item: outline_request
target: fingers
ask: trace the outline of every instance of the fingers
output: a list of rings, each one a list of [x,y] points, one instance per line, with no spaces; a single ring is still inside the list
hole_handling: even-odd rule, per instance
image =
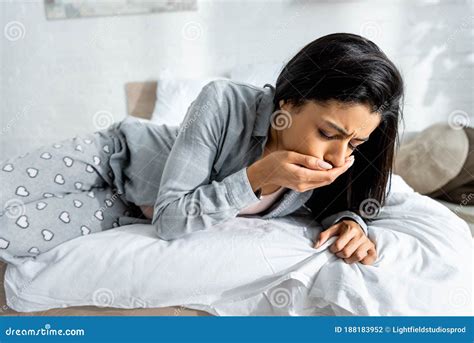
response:
[[[308,170],[307,172],[310,177],[313,176],[313,179],[317,180],[319,175],[319,180],[322,176],[333,180],[335,179],[346,171],[353,165],[354,161],[355,160],[353,156],[350,156],[350,158],[346,159],[345,163],[342,166],[338,167],[334,167],[329,170],[322,171],[324,172],[321,175],[321,171]]]
[[[352,156],[348,157],[343,165],[339,167],[333,167],[329,163],[326,167],[332,167],[328,169],[323,168],[327,163],[315,157],[298,153],[293,151],[285,151],[280,153],[282,153],[286,162],[282,165],[285,167],[280,169],[281,173],[286,175],[281,176],[277,183],[284,186],[299,192],[303,192],[312,189],[328,185],[335,181],[335,179],[345,172],[354,164],[354,157]]]
[[[340,236],[338,240],[331,245],[330,250],[331,251],[341,258],[350,258],[360,246],[364,244],[368,239],[362,231],[359,225],[354,223],[348,224],[345,220],[339,223],[341,224]]]
[[[332,169],[325,172],[326,173],[325,177],[327,181],[326,180],[326,184],[330,184],[331,183],[338,177],[345,172],[352,166],[354,162],[354,159],[351,155],[352,159],[347,160],[344,165],[340,167],[336,167]]]
[[[344,164],[340,167],[336,167],[328,171],[329,174],[333,173],[337,175],[340,175],[349,169],[353,164],[355,160],[355,158],[352,154],[348,159],[346,159]]]
[[[376,261],[377,257],[377,253],[375,247],[371,247],[367,252],[367,256],[359,262],[363,263],[361,264],[369,265],[373,264]]]
[[[333,168],[334,167],[330,164],[316,157],[315,157],[308,155],[298,153],[293,151],[289,151],[289,155],[288,156],[290,160],[289,162],[292,163],[298,164],[310,169],[317,170],[328,170]]]
[[[365,244],[365,238],[363,237],[353,237],[347,245],[337,252],[336,251],[336,256],[340,257],[341,258],[348,259],[353,258],[359,248]],[[360,258],[362,259],[366,256],[365,255]],[[366,251],[369,248],[367,247]]]
[[[318,240],[316,243],[315,248],[318,248],[323,244],[331,237],[339,234],[340,225],[338,224],[336,224],[323,231],[319,234]]]
[[[343,230],[344,226],[343,223],[338,223],[321,232],[315,245],[314,248],[318,248],[326,242],[330,237],[338,235],[341,236],[330,246],[329,250],[349,264],[360,261],[362,264],[369,265],[374,263],[377,258],[377,254],[374,243],[364,234],[363,236],[358,235],[356,230]]]
[[[371,242],[367,240],[365,242],[360,245],[352,255],[348,258],[344,258],[344,261],[349,264],[352,263],[360,261],[365,258],[368,254],[368,252],[371,247]]]
[[[344,260],[344,262],[350,264],[355,262],[359,262],[365,265],[370,265],[374,263],[377,258],[377,254],[375,248],[371,242],[363,239],[365,238],[359,238],[353,237],[345,247],[335,254],[338,257]],[[337,230],[333,230],[327,235],[320,236],[319,239],[314,248],[319,248],[323,244],[331,237],[336,235],[335,232]],[[333,244],[330,248],[331,252],[333,250],[331,249],[334,245]]]
[[[358,245],[353,248],[354,242],[358,241],[360,237],[357,234],[355,230],[348,230],[341,234],[340,233],[340,237],[329,247],[330,251],[336,254],[343,252],[345,256],[337,256],[342,257],[351,257],[352,253],[358,246]],[[350,245],[350,250],[349,247],[349,243]]]
[[[331,183],[340,175],[346,171],[350,168],[353,162],[350,160],[340,167],[334,167],[329,170],[321,170],[311,169],[306,167],[291,163],[286,165],[289,172],[288,174],[292,176],[292,180],[286,180],[292,183],[295,188],[299,191],[323,186]]]

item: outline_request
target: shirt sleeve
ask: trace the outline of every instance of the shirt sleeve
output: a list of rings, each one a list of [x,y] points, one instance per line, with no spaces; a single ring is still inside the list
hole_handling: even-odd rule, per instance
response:
[[[321,220],[321,224],[324,230],[328,229],[331,226],[343,219],[351,219],[358,223],[361,227],[365,234],[366,235],[368,235],[368,228],[366,223],[365,222],[359,215],[352,211],[346,210],[348,211],[344,211],[338,212],[327,217]]]
[[[233,108],[232,100],[225,96],[216,85],[214,80],[203,87],[197,98],[190,105],[181,125],[164,167],[154,208],[152,223],[155,227],[158,237],[164,240],[172,240],[192,232],[209,228],[214,225],[236,216],[241,209],[259,200],[252,189],[247,173],[247,167],[243,167],[219,181],[211,180],[211,174],[221,141],[227,132],[227,125],[229,113]]]

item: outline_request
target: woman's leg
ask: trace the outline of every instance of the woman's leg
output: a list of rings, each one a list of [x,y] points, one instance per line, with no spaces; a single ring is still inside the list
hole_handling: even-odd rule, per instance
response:
[[[117,218],[133,210],[133,205],[124,200],[123,195],[116,190],[113,181],[114,175],[109,164],[110,157],[114,152],[114,137],[111,131],[103,130],[82,136],[64,140],[54,144],[43,146],[22,156],[19,156],[0,162],[0,183],[2,189],[0,195],[0,259],[13,263],[23,256],[35,256],[50,249],[63,242],[82,235],[96,232],[118,226]]]
[[[51,145],[45,145],[23,155],[0,162],[0,181],[2,185],[2,191],[0,195],[0,204],[8,206],[8,201],[18,200],[24,203],[36,201],[47,197],[51,194],[62,195],[73,192],[87,191],[97,187],[103,187],[107,184],[111,186],[108,159],[112,152],[113,138],[105,133],[107,131],[100,131],[81,137],[77,136],[71,139],[67,139]]]
[[[119,226],[117,218],[121,216],[129,209],[119,199],[119,195],[113,192],[110,187],[105,188],[98,188],[88,191],[70,193],[63,196],[44,198],[37,201],[21,204],[15,208],[10,208],[0,219],[1,230],[0,237],[0,259],[12,263],[19,258],[27,256],[34,256],[47,251],[64,242],[74,238]]]

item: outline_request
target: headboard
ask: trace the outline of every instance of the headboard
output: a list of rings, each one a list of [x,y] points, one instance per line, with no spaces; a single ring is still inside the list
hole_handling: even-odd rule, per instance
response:
[[[134,82],[130,82],[125,84],[126,99],[127,109],[127,113],[132,116],[146,119],[150,119],[152,114],[154,110],[156,99],[157,81],[150,80],[152,81]]]

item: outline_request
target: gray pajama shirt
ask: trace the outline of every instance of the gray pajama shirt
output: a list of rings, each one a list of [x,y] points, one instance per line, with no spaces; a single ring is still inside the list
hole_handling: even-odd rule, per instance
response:
[[[33,151],[0,162],[0,259],[10,263],[21,263],[25,257],[33,257],[75,237],[134,223],[151,223],[156,227],[157,237],[166,240],[172,240],[192,232],[205,229],[238,215],[239,211],[258,200],[252,189],[246,174],[246,168],[261,157],[267,139],[273,107],[274,88],[270,85],[259,87],[230,80],[216,80],[207,84],[190,106],[180,127],[144,123],[130,116],[106,129],[39,147]],[[280,217],[296,211],[310,198],[312,191],[297,192],[290,189],[269,208],[256,216],[264,218]],[[344,218],[350,218],[358,222],[367,234],[367,225],[356,213],[343,211],[325,218],[321,223],[324,229]],[[139,209],[139,205],[154,206],[153,220],[145,218]]]

